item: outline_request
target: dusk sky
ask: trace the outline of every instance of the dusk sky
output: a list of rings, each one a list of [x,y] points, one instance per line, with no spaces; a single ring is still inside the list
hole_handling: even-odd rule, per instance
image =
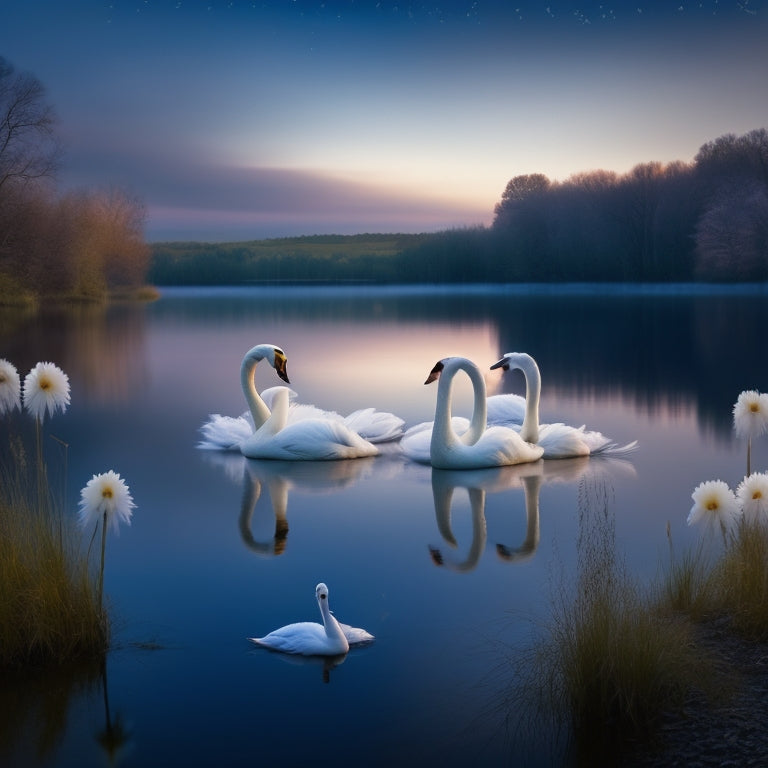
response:
[[[691,161],[702,144],[726,133],[742,134],[768,125],[768,0],[587,3],[466,0],[277,0],[188,2],[183,0],[4,0],[0,14],[0,57],[40,79],[56,112],[67,155],[60,176],[61,187],[124,187],[146,202],[148,239],[225,241],[319,233],[420,232],[489,223],[508,180],[517,174],[544,173],[553,181],[598,168],[624,173],[640,162]]]

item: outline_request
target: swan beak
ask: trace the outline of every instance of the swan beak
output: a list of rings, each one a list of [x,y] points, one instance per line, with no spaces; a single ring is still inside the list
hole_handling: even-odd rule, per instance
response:
[[[505,372],[509,370],[509,366],[507,358],[503,358],[492,365],[489,369],[493,370],[498,368],[502,368]]]
[[[431,383],[439,378],[441,372],[443,371],[444,365],[442,361],[439,361],[433,368],[424,383],[426,385]]]
[[[291,384],[290,383],[287,373],[287,359],[285,356],[275,353],[274,368],[280,378],[287,383]]]

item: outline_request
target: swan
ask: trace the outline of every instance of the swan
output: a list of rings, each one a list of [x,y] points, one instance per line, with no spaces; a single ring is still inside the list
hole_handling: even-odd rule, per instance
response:
[[[282,380],[290,384],[287,373],[287,358],[282,349],[271,344],[260,344],[251,348],[242,359],[240,372],[241,384],[249,410],[238,418],[213,413],[201,428],[202,438],[198,444],[198,449],[236,451],[269,417],[273,404],[273,400],[281,388],[277,387],[266,389],[259,395],[255,386],[255,371],[259,362],[265,360],[271,365]],[[378,411],[373,408],[360,409],[344,417],[333,411],[326,411],[311,405],[292,402],[298,395],[290,388],[288,392],[290,401],[286,423],[290,424],[309,419],[319,419],[341,423],[370,443],[381,443],[395,440],[402,436],[404,421],[391,413]]]
[[[544,459],[554,459],[601,454],[623,454],[634,450],[637,446],[636,440],[621,447],[599,432],[586,430],[585,425],[577,428],[561,423],[539,424],[539,407],[541,384],[540,372],[536,361],[528,353],[507,353],[498,361],[491,366],[491,370],[499,368],[506,370],[517,368],[522,371],[526,380],[525,415],[521,425],[511,424],[512,428],[517,429],[524,440],[542,447]]]
[[[349,428],[344,422],[319,418],[310,418],[287,424],[290,389],[279,386],[272,401],[272,412],[265,422],[239,446],[243,456],[253,459],[300,460],[333,460],[362,458],[378,455],[379,451],[377,447]]]
[[[286,653],[309,655],[336,656],[347,653],[351,645],[371,642],[375,637],[364,630],[339,623],[330,611],[328,600],[328,588],[323,582],[316,586],[315,594],[323,621],[323,625],[316,622],[301,622],[289,624],[278,629],[261,638],[248,638],[249,641],[257,645]]]
[[[404,436],[401,445],[403,451],[408,457],[418,461],[431,463],[433,467],[445,469],[475,469],[524,463],[535,461],[542,456],[543,449],[527,442],[512,428],[501,426],[487,427],[487,409],[485,384],[476,365],[468,359],[461,357],[449,357],[437,362],[424,384],[439,380],[435,416],[432,427],[419,430],[409,436]],[[451,393],[453,377],[461,370],[469,376],[474,392],[474,407],[468,429],[460,436],[455,432],[451,420]]]

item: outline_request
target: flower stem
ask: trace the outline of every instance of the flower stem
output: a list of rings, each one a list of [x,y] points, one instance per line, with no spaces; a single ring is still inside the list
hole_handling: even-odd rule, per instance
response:
[[[99,613],[102,614],[103,596],[103,582],[105,558],[106,527],[107,521],[107,515],[105,510],[102,521],[101,561],[99,580]]]

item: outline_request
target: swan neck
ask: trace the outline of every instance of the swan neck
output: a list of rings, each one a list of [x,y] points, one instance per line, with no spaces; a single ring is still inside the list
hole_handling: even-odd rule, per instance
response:
[[[256,390],[255,381],[255,372],[258,362],[263,358],[249,355],[244,358],[241,365],[241,386],[252,417],[254,422],[255,429],[258,430],[270,416],[270,411]]]
[[[459,370],[465,371],[468,375],[472,384],[474,393],[474,401],[473,412],[469,430],[462,438],[461,442],[468,444],[474,444],[485,431],[487,416],[486,391],[484,381],[478,369],[468,360],[461,359],[446,367],[438,380],[437,403],[432,435],[432,444],[449,445],[457,443],[459,439],[453,430],[451,423],[451,401],[453,378]]]
[[[338,642],[344,647],[348,649],[348,642],[342,630],[334,616],[331,614],[327,597],[325,600],[318,598],[318,602],[326,634],[329,639]]]
[[[522,360],[518,365],[524,375],[526,384],[526,405],[524,419],[520,433],[521,437],[528,443],[538,443],[539,437],[539,409],[541,382],[540,371],[535,361],[529,357]]]

